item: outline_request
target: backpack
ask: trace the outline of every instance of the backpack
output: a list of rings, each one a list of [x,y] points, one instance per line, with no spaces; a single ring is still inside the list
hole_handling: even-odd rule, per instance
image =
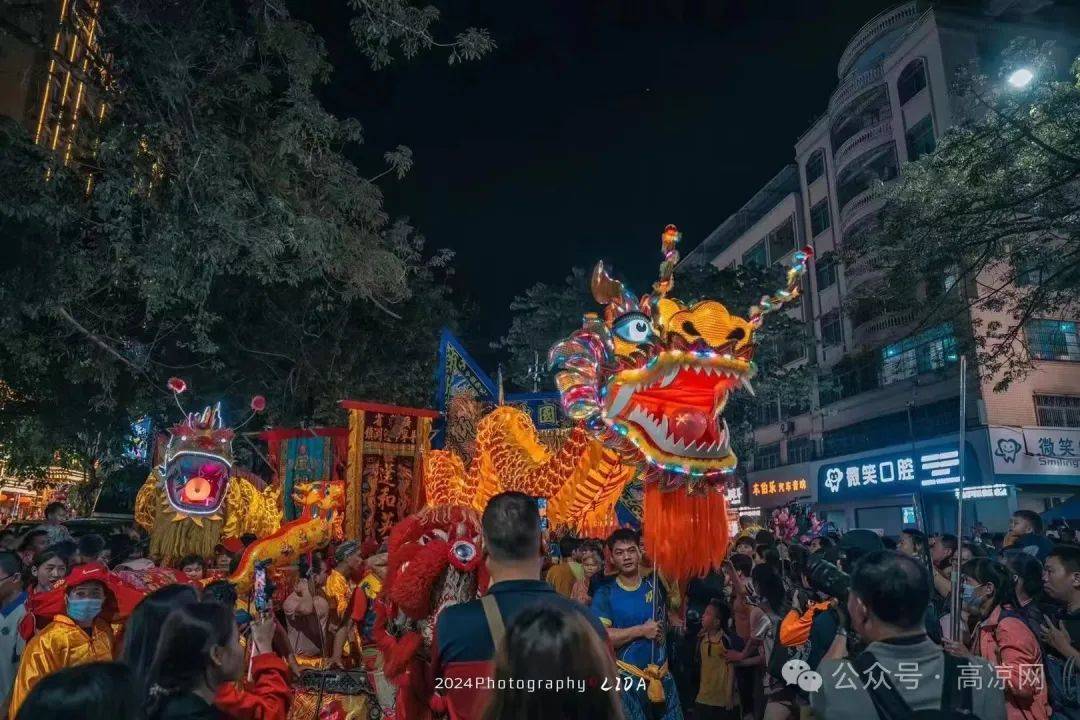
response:
[[[783,675],[783,668],[790,660],[800,660],[809,664],[809,636],[814,617],[819,613],[828,610],[831,606],[830,602],[814,603],[801,615],[793,609],[788,611],[778,624],[774,624],[775,640],[767,665],[768,673],[775,679],[787,682]]]
[[[879,720],[980,720],[972,713],[973,701],[972,687],[958,688],[960,660],[944,652],[945,669],[942,685],[941,709],[913,711],[895,687],[890,683],[868,684],[866,689],[874,705]],[[860,675],[866,674],[878,661],[868,649],[859,654],[851,664]]]
[[[1080,720],[1080,678],[1076,677],[1080,672],[1075,663],[1071,665],[1061,658],[1048,652],[1048,648],[1040,642],[1043,660],[1044,678],[1047,687],[1048,697],[1055,719],[1070,720]],[[1039,641],[1042,622],[1053,622],[1033,603],[1028,610],[1018,610],[1003,607],[1000,618],[1012,617],[1021,620]]]

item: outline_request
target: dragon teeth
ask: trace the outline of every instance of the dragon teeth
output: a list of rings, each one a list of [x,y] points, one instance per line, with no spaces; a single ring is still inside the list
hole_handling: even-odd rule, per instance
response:
[[[633,395],[634,389],[628,386],[621,386],[608,408],[608,414],[612,416],[617,416],[625,407]]]

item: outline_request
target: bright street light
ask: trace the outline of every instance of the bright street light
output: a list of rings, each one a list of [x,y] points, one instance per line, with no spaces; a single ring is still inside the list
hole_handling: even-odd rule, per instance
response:
[[[1007,79],[1008,83],[1015,88],[1019,89],[1026,88],[1034,78],[1034,74],[1029,68],[1019,68],[1009,75]]]

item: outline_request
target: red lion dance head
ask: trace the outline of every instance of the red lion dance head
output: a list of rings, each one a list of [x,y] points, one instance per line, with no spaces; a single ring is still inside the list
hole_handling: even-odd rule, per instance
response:
[[[481,529],[478,515],[472,508],[442,505],[427,508],[400,521],[390,532],[386,580],[383,587],[384,603],[377,608],[376,641],[384,655],[386,676],[398,686],[398,717],[420,718],[428,716],[428,703],[432,693],[424,673],[421,648],[431,649],[436,618],[441,610],[450,605],[475,599],[488,580],[481,558]]]

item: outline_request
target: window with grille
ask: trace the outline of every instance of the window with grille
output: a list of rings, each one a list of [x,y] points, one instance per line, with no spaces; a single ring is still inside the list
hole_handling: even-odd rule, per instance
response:
[[[787,448],[787,460],[789,464],[805,462],[814,459],[815,453],[815,444],[813,439],[808,437],[800,437],[788,441]]]
[[[928,115],[908,130],[906,136],[909,161],[915,161],[925,155],[932,153],[936,146],[932,118]]]
[[[842,343],[843,339],[843,331],[841,318],[839,311],[832,311],[821,316],[821,336],[822,342],[826,347]]]
[[[819,261],[815,263],[815,268],[818,291],[824,290],[836,283],[836,267],[835,256],[831,253],[827,253],[822,255]]]
[[[755,451],[754,456],[754,471],[771,469],[777,467],[781,464],[780,451],[780,443],[774,443],[774,444],[758,446]]]
[[[815,237],[830,227],[830,214],[828,198],[825,198],[817,203],[811,208],[810,215],[812,236]]]
[[[1040,426],[1057,427],[1080,427],[1080,396],[1050,395],[1039,395],[1034,395],[1037,421]]]
[[[940,370],[958,360],[956,340],[951,323],[946,323],[927,330],[915,336],[887,346],[882,351],[882,384],[885,385],[922,374]]]
[[[779,405],[775,397],[759,397],[756,402],[753,411],[752,420],[754,427],[761,427],[770,425],[779,421]]]
[[[769,261],[773,263],[777,262],[787,254],[796,249],[796,240],[794,228],[794,217],[790,216],[767,235]]]
[[[920,59],[916,59],[907,65],[900,74],[897,81],[897,88],[899,103],[903,105],[925,88],[927,83],[924,62]]]
[[[755,264],[761,266],[766,266],[768,263],[767,251],[765,241],[761,241],[753,247],[742,256],[742,264],[747,265]]]
[[[1030,321],[1025,324],[1024,329],[1030,354],[1035,360],[1058,361],[1080,361],[1080,339],[1076,322],[1040,319]]]
[[[811,155],[807,162],[805,167],[806,183],[808,186],[823,175],[825,170],[824,151],[819,149]]]

